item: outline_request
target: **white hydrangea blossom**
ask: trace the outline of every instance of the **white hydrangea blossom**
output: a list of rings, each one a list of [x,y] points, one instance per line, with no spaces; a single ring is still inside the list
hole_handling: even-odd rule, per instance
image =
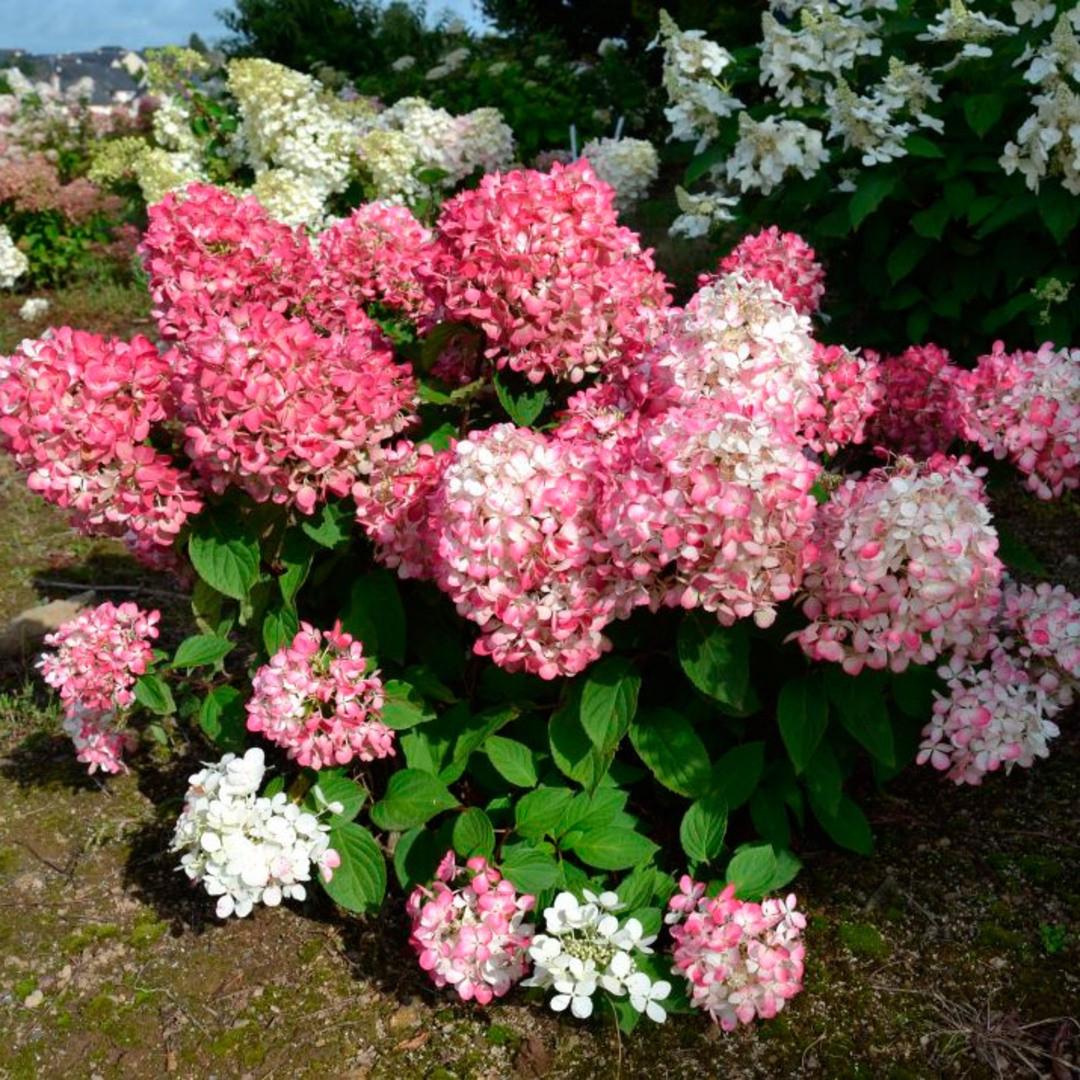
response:
[[[37,321],[45,317],[48,312],[51,304],[47,298],[39,297],[34,298],[29,298],[19,307],[19,316],[23,321],[30,322]]]
[[[415,56],[407,55],[402,55],[395,60],[391,65],[391,69],[396,72],[403,72],[409,70],[415,66],[416,62]]]
[[[155,139],[162,148],[196,156],[201,150],[199,139],[191,129],[191,116],[186,102],[173,95],[163,95],[159,99],[152,118],[152,127]]]
[[[738,185],[743,193],[756,188],[767,195],[780,183],[789,171],[798,172],[805,180],[814,176],[828,159],[820,132],[797,120],[784,119],[775,114],[757,122],[746,112],[741,112],[738,121],[739,137],[731,156],[725,164],[727,181]]]
[[[625,39],[621,38],[603,38],[600,42],[597,48],[597,53],[601,58],[625,51],[628,47]]]
[[[1031,63],[1024,75],[1026,81],[1037,84],[1054,86],[1065,76],[1080,83],[1080,43],[1067,17],[1063,15],[1057,22],[1049,38],[1032,55],[1021,58],[1021,62],[1030,59]]]
[[[985,43],[999,37],[1014,35],[1020,31],[1017,26],[1007,24],[967,7],[963,0],[950,0],[949,6],[938,13],[934,21],[928,24],[924,32],[916,36],[918,41],[956,43],[963,45],[960,52],[948,63],[938,69],[944,71],[950,70],[966,59],[987,58],[993,55],[993,50]]]
[[[1034,28],[1054,18],[1056,11],[1056,4],[1051,0],[1013,0],[1012,7],[1015,20],[1018,26],[1030,25]]]
[[[733,220],[732,208],[738,204],[738,197],[723,194],[719,189],[709,193],[691,194],[678,185],[675,192],[677,203],[680,213],[669,228],[669,233],[673,236],[684,236],[691,239],[707,235],[714,225]]]
[[[853,91],[845,81],[841,80],[827,89],[826,96],[830,125],[828,138],[841,138],[845,149],[854,149],[860,152],[862,165],[871,166],[906,156],[904,141],[913,130],[913,124],[894,121],[889,105],[878,96],[860,96]]]
[[[659,171],[659,158],[655,147],[646,140],[628,138],[591,140],[582,150],[582,156],[590,162],[599,178],[615,188],[619,209],[626,209],[644,197],[657,178]]]
[[[1051,171],[1057,175],[1063,187],[1072,194],[1080,196],[1080,96],[1062,81],[1052,92],[1035,95],[1031,102],[1037,109],[1021,125],[1015,140],[1007,143],[999,162],[1006,173],[1020,172],[1030,190],[1038,192],[1041,180]]]
[[[547,933],[535,935],[528,951],[534,965],[533,975],[522,981],[521,985],[555,990],[549,1002],[553,1011],[560,1012],[568,1010],[579,1019],[589,1018],[594,1008],[593,996],[599,988],[615,996],[627,995],[633,1009],[658,1023],[666,1020],[666,1011],[662,1003],[670,994],[671,984],[664,980],[654,980],[638,966],[637,957],[651,954],[655,935],[645,937],[642,923],[631,917],[621,924],[614,913],[624,908],[614,892],[603,892],[597,895],[585,888],[582,902],[571,892],[560,892],[544,913]]]
[[[29,263],[25,254],[18,249],[6,226],[0,224],[0,289],[9,289],[13,288],[17,280],[25,274],[29,268]]]
[[[190,777],[185,807],[179,816],[170,850],[183,853],[180,867],[191,880],[202,884],[209,895],[217,898],[216,913],[221,918],[247,916],[257,902],[276,907],[286,898],[304,900],[314,864],[327,880],[341,859],[328,845],[329,825],[290,801],[282,791],[271,798],[257,796],[265,771],[264,752],[259,748],[250,748],[241,759],[230,753]],[[329,804],[328,812],[340,812],[341,804]]]

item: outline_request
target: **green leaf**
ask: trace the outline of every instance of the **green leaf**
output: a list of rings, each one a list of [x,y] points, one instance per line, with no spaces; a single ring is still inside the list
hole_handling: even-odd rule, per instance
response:
[[[137,702],[151,712],[157,715],[170,715],[176,711],[176,706],[170,688],[159,676],[152,674],[145,674],[139,678],[134,687],[134,695]]]
[[[602,788],[592,793],[581,792],[575,795],[563,813],[555,829],[555,835],[561,838],[575,831],[586,831],[611,824],[629,824],[629,822],[616,820],[625,807],[629,794],[620,788]]]
[[[582,689],[579,715],[582,727],[594,745],[604,753],[616,748],[625,735],[636,712],[641,681],[641,677],[632,661],[625,657],[613,656],[603,660],[589,670]]]
[[[805,771],[803,779],[812,800],[816,800],[828,813],[834,813],[842,797],[843,775],[834,753],[828,743],[822,742]]]
[[[723,755],[711,769],[708,785],[709,792],[721,795],[731,811],[740,807],[750,798],[760,779],[764,768],[764,757],[765,745],[763,741],[752,741],[735,747]]]
[[[734,855],[728,865],[726,873],[726,881],[735,885],[736,895],[742,900],[755,900],[761,898],[770,888],[778,870],[777,857],[770,843],[744,846]]]
[[[223,610],[226,598],[201,578],[197,578],[193,587],[191,605],[194,618],[197,626],[202,632],[216,636],[223,637],[229,632],[235,620],[231,617],[223,617]]]
[[[963,101],[963,109],[968,125],[975,134],[981,137],[993,127],[1001,117],[1004,104],[1004,96],[999,93],[985,93],[981,94],[965,94]]]
[[[456,731],[449,763],[440,769],[439,777],[448,783],[455,782],[464,774],[471,754],[482,746],[486,739],[519,716],[519,709],[513,705],[500,705],[488,708],[474,714],[467,714],[455,724]],[[455,710],[449,710],[444,716],[451,716]]]
[[[876,758],[887,765],[895,764],[895,751],[892,728],[884,694],[886,683],[878,672],[865,671],[858,676],[852,676],[833,665],[825,673],[829,697],[836,707],[841,723],[851,736]]]
[[[438,778],[426,772],[414,769],[403,769],[391,775],[384,797],[374,805],[371,811],[371,820],[376,826],[387,831],[402,831],[424,824],[438,813],[459,805],[458,801]]]
[[[660,708],[641,713],[630,728],[630,737],[636,751],[662,785],[679,794],[694,797],[705,792],[710,782],[710,762],[705,746],[688,721],[681,715],[671,710]]]
[[[484,744],[484,750],[492,765],[503,778],[515,786],[527,788],[535,787],[538,780],[534,753],[524,744],[515,740],[497,735],[488,736]]]
[[[872,855],[874,844],[870,825],[862,811],[855,802],[845,795],[841,796],[834,810],[822,805],[811,790],[810,802],[816,818],[833,841],[839,845],[863,855]]]
[[[566,776],[590,790],[594,790],[607,773],[615,750],[614,745],[603,751],[595,746],[586,733],[580,719],[580,709],[582,684],[573,683],[566,701],[551,716],[548,727],[549,743],[553,759],[559,770]]]
[[[929,207],[913,215],[910,220],[911,226],[919,236],[931,240],[940,240],[946,225],[952,214],[950,207],[947,201],[943,199],[936,202]]]
[[[482,855],[489,859],[492,855],[495,845],[495,833],[491,822],[486,813],[480,808],[472,807],[457,817],[454,823],[452,836],[454,850],[465,859],[475,855]]]
[[[281,649],[291,644],[299,629],[299,620],[295,607],[284,602],[269,607],[263,617],[261,632],[267,655],[272,656]]]
[[[1044,184],[1040,191],[1037,204],[1040,217],[1057,244],[1063,244],[1080,221],[1080,198],[1068,192],[1057,182]]]
[[[637,867],[619,883],[616,890],[618,897],[627,910],[632,910],[645,906],[654,898],[657,870],[652,866],[645,865]]]
[[[527,844],[516,844],[505,852],[500,868],[504,877],[520,891],[535,895],[555,885],[559,874],[559,867],[552,856]]]
[[[941,148],[926,137],[914,132],[905,139],[905,147],[911,156],[926,158],[945,158],[945,153]]]
[[[896,175],[878,170],[867,170],[860,181],[857,189],[852,196],[849,206],[849,215],[852,226],[857,229],[868,216],[892,193],[897,181]]]
[[[198,722],[201,729],[210,740],[224,752],[242,752],[246,738],[246,713],[244,697],[238,689],[232,686],[219,686],[210,691],[204,699],[198,714]]]
[[[747,703],[749,687],[749,634],[744,622],[739,622],[730,627],[724,627],[704,612],[692,612],[683,617],[677,635],[677,650],[681,666],[694,685],[705,694],[736,710],[742,710]]]
[[[728,819],[728,806],[720,795],[709,795],[693,802],[684,815],[680,827],[680,842],[685,853],[693,862],[704,863],[711,862],[722,850]]]
[[[332,549],[348,540],[352,531],[352,516],[342,502],[327,502],[320,507],[314,519],[302,521],[301,527],[304,534],[321,546]]]
[[[759,835],[776,847],[786,847],[790,841],[790,827],[783,797],[769,786],[758,789],[752,796],[749,808],[752,822]]]
[[[353,580],[347,602],[341,614],[342,625],[345,630],[364,644],[365,652],[402,663],[404,659],[406,632],[405,612],[394,575],[383,569],[375,569]]]
[[[716,143],[693,157],[687,166],[684,173],[683,184],[686,188],[690,187],[709,172],[714,166],[723,162],[730,155],[730,149]]]
[[[894,284],[898,283],[912,271],[922,258],[931,245],[922,237],[913,234],[905,236],[889,255],[886,262],[886,267],[890,281]]]
[[[538,839],[545,834],[554,836],[558,825],[573,796],[573,792],[567,788],[542,787],[523,796],[517,803],[515,810],[515,829],[522,836],[528,839]]]
[[[188,669],[199,666],[217,664],[234,648],[233,644],[224,638],[208,634],[187,637],[178,647],[170,666],[176,669]]]
[[[343,810],[330,816],[329,820],[331,825],[341,824],[354,820],[359,813],[367,799],[367,793],[360,785],[340,773],[320,771],[316,782],[308,791],[305,802],[309,809],[315,813],[321,812],[329,803],[340,802],[343,806]]]
[[[511,390],[507,383],[507,378],[502,372],[497,372],[494,377],[494,385],[499,402],[516,425],[523,427],[529,427],[539,417],[548,401],[549,395],[546,388],[531,385],[516,392]]]
[[[380,720],[390,728],[396,730],[405,730],[435,720],[435,713],[414,686],[401,680],[391,679],[385,682],[384,687],[385,701]]]
[[[355,912],[365,912],[375,910],[380,906],[386,890],[386,865],[378,843],[366,829],[351,821],[330,827],[329,845],[340,857],[341,863],[333,872],[331,880],[327,882],[319,878],[326,893],[342,908]]]
[[[780,691],[777,709],[778,721],[782,738],[796,773],[801,773],[813,757],[828,725],[828,702],[819,676],[803,676],[787,681]]]
[[[188,543],[188,553],[198,575],[218,592],[234,599],[244,599],[258,578],[260,558],[258,537],[233,509],[218,507],[208,511],[198,517]]]
[[[393,859],[395,873],[403,889],[409,890],[419,884],[426,884],[431,881],[440,860],[445,853],[445,848],[440,848],[435,831],[419,827],[410,830],[400,835],[394,848]]]
[[[438,773],[438,763],[436,759],[436,753],[431,741],[422,731],[410,730],[399,739],[405,758],[406,765],[410,768],[434,774]]]
[[[630,828],[617,826],[605,826],[582,833],[572,847],[574,854],[588,865],[598,869],[612,871],[626,869],[647,862],[659,848],[657,844]]]
[[[306,580],[313,560],[313,553],[308,540],[301,529],[291,528],[286,531],[278,561],[283,565],[283,572],[277,576],[277,581],[281,595],[286,604],[292,604],[300,589]]]

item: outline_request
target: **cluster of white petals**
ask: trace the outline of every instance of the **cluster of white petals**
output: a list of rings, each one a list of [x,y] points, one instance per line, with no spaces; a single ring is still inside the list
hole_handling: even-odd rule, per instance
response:
[[[15,244],[6,226],[0,224],[0,289],[9,289],[13,288],[18,279],[24,275],[29,268],[29,262],[26,256]]]
[[[617,206],[624,211],[643,198],[657,178],[659,170],[659,159],[655,147],[646,140],[627,138],[605,138],[589,141],[582,150],[582,156],[590,162],[597,176],[615,190]]]

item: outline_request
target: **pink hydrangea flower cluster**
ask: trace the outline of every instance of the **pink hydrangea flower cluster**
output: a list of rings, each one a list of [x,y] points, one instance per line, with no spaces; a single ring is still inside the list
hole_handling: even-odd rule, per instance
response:
[[[431,887],[418,886],[409,896],[406,908],[413,925],[409,941],[419,957],[420,968],[428,972],[437,987],[452,986],[463,1000],[485,1005],[507,993],[511,986],[525,976],[528,960],[527,950],[535,929],[523,919],[536,903],[533,896],[519,893],[481,855],[470,858],[463,869],[456,864],[452,850],[442,859]]]
[[[352,331],[322,336],[306,320],[288,318],[277,310],[254,304],[236,308],[227,316],[209,316],[205,327],[190,329],[182,345],[168,354],[176,389],[179,415],[185,424],[186,450],[197,472],[217,494],[232,486],[240,487],[258,501],[289,502],[308,515],[328,494],[347,496],[358,472],[367,471],[371,447],[396,433],[411,421],[414,385],[409,368],[396,364],[387,342],[372,322],[359,311]]]
[[[704,1011],[727,1032],[756,1018],[773,1019],[802,988],[805,947],[800,939],[807,920],[795,907],[796,897],[766,899],[759,903],[737,900],[734,885],[729,885],[716,897],[705,896],[705,886],[683,875],[678,892],[670,899],[667,920],[675,945],[673,956],[675,967],[687,980],[692,1005]]]
[[[805,429],[809,445],[817,451],[832,455],[846,445],[866,442],[868,423],[879,408],[885,392],[879,373],[879,366],[876,360],[838,345],[824,345],[815,341],[814,354],[821,390],[821,403],[824,415],[810,421]]]
[[[847,479],[819,510],[815,537],[819,560],[806,572],[804,612],[812,622],[796,635],[803,649],[813,659],[841,663],[851,675],[865,667],[903,671],[908,663],[929,663],[946,654],[978,658],[989,648],[989,633],[998,607],[1002,566],[996,552],[998,544],[980,476],[968,468],[967,459],[937,457],[921,465],[905,458],[894,468],[875,470],[863,479]]]
[[[878,370],[883,390],[879,406],[871,421],[868,437],[871,442],[896,452],[926,458],[935,453],[946,453],[957,439],[964,437],[967,395],[963,370],[952,363],[947,350],[932,344],[912,347],[901,354],[880,360]],[[877,360],[876,354],[868,352],[870,360]]]
[[[397,310],[419,322],[421,328],[430,320],[431,306],[418,276],[418,268],[430,266],[433,235],[406,207],[383,202],[372,202],[358,207],[350,216],[327,229],[319,238],[319,260],[321,268],[321,286],[324,291],[323,305],[339,306],[343,297],[360,305],[375,303]]]
[[[62,184],[57,166],[43,154],[33,154],[23,159],[0,164],[0,205],[7,204],[14,213],[31,214],[54,211],[75,223],[83,222],[97,214],[119,215],[123,208],[123,202],[114,196],[107,195],[87,179],[81,177]]]
[[[1056,349],[1047,342],[1037,352],[1021,351],[1007,354],[1001,341],[995,342],[990,353],[979,358],[976,369],[966,377],[970,397],[966,429],[967,436],[1000,459],[1009,458],[1026,477],[1027,486],[1042,499],[1049,499],[1080,487],[1080,349]]]
[[[641,422],[639,435],[629,441],[623,460],[612,467],[599,514],[611,561],[649,594],[652,603],[713,611],[725,626],[750,615],[761,627],[772,624],[776,604],[792,597],[815,550],[811,541],[816,505],[811,489],[819,471],[786,429],[775,427],[732,402],[704,397],[696,405],[669,409]]]
[[[812,315],[818,310],[825,291],[825,272],[815,255],[814,249],[796,233],[782,231],[775,224],[754,234],[747,235],[719,264],[719,271],[724,274],[736,274],[768,282],[802,315]],[[707,284],[711,277],[703,274],[698,284]]]
[[[346,764],[355,759],[366,762],[395,755],[394,732],[378,719],[384,702],[383,685],[377,671],[368,672],[362,644],[343,631],[339,622],[329,631],[322,632],[304,622],[290,644],[280,649],[253,677],[252,696],[247,703],[247,728],[283,747],[300,765],[316,769]]]
[[[485,176],[477,189],[461,193],[443,205],[432,267],[419,270],[433,301],[444,309],[446,319],[477,324],[488,338],[487,356],[539,383],[547,374],[576,383],[644,349],[657,333],[660,312],[668,305],[667,284],[634,232],[617,224],[613,189],[599,180],[585,160],[570,166],[554,165],[550,173],[523,170]]]
[[[1001,618],[1009,636],[1016,639],[1016,652],[1027,663],[1036,666],[1041,673],[1052,674],[1056,682],[1064,686],[1070,683],[1080,684],[1080,599],[1068,592],[1063,585],[1052,586],[1046,582],[1034,587],[1009,582],[1003,592],[1003,606]],[[1046,685],[1047,690],[1056,691],[1058,686]]]
[[[616,572],[605,552],[596,514],[602,478],[588,446],[502,423],[460,440],[430,501],[433,540],[438,554],[434,567],[436,583],[454,600],[461,614],[478,624],[483,632],[474,649],[508,670],[526,670],[548,679],[581,671],[611,646],[601,632],[609,622],[628,613],[636,587]]]
[[[138,550],[168,549],[190,514],[198,513],[202,505],[190,476],[147,442],[152,428],[173,415],[168,366],[149,339],[137,336],[129,343],[64,327],[37,341],[25,341],[10,358],[0,358],[0,443],[27,477],[27,486],[52,503],[70,511],[76,527],[89,534],[127,537]]]
[[[302,232],[272,220],[253,196],[241,198],[210,185],[194,183],[181,192],[172,192],[148,210],[148,224],[140,249],[147,275],[158,327],[164,337],[181,341],[236,305],[261,304],[281,312],[302,308],[305,298],[317,285],[317,263]]]
[[[369,476],[355,484],[352,491],[358,522],[375,544],[377,556],[384,565],[396,569],[402,578],[430,579],[434,577],[434,560],[437,554],[433,548],[429,501],[453,456],[448,453],[438,453],[428,444],[414,444],[408,440],[402,440],[393,447],[383,451],[374,462]]]
[[[64,727],[75,743],[78,760],[91,766],[89,771],[119,772],[123,769],[122,754],[134,741],[116,717],[135,703],[134,685],[154,661],[151,643],[158,635],[159,611],[146,612],[131,602],[116,606],[108,602],[77,615],[44,639],[51,651],[44,652],[37,665],[45,682],[58,691],[66,716]]]

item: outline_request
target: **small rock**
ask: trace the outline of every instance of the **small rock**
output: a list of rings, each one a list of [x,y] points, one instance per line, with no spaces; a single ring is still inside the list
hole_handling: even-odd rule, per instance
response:
[[[41,1005],[44,1000],[44,993],[39,989],[35,989],[23,1000],[23,1006],[28,1009],[34,1009]]]
[[[9,621],[0,633],[0,658],[17,657],[34,650],[43,637],[74,617],[85,607],[94,601],[94,592],[86,591],[70,598],[51,602],[24,610]]]

